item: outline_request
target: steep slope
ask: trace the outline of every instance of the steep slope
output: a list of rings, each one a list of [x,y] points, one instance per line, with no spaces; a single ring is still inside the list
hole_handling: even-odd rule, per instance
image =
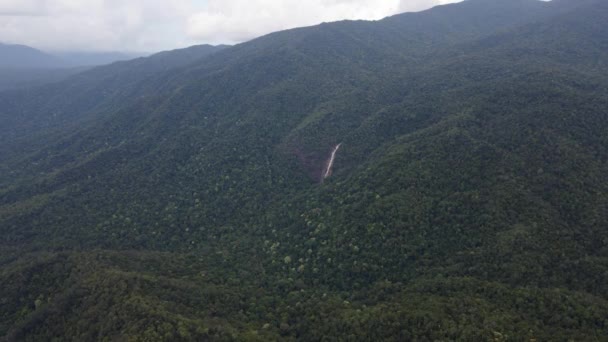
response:
[[[463,10],[456,6],[441,8],[433,20],[401,29],[402,22],[393,18],[375,25],[363,22],[346,22],[274,34],[215,55],[208,59],[201,66],[178,72],[172,71],[162,76],[142,81],[138,76],[122,76],[110,86],[91,88],[76,82],[45,89],[45,92],[10,94],[0,99],[4,113],[0,118],[3,128],[1,157],[12,154],[16,150],[38,150],[44,138],[27,139],[32,133],[44,129],[59,129],[58,135],[70,135],[69,127],[79,127],[83,118],[99,118],[114,109],[102,104],[131,102],[152,97],[159,98],[177,92],[174,107],[197,108],[198,112],[230,112],[232,117],[243,116],[243,111],[271,105],[276,107],[265,111],[282,111],[272,99],[278,89],[292,99],[296,93],[301,98],[296,100],[308,105],[289,115],[291,119],[279,134],[284,135],[295,128],[305,128],[307,120],[301,120],[306,113],[311,119],[321,117],[332,107],[336,107],[336,112],[349,112],[340,107],[357,107],[352,102],[359,103],[359,119],[350,117],[347,122],[363,119],[370,110],[363,105],[360,95],[369,90],[360,88],[361,84],[383,84],[386,74],[407,73],[419,61],[413,56],[443,43],[457,43],[456,37],[465,40],[490,34],[491,24],[481,27],[475,23],[491,16],[496,11],[482,3],[481,9],[473,11]],[[335,141],[299,141],[294,137],[295,149],[302,149],[301,158],[313,178],[318,178],[326,148]],[[526,6],[517,5],[510,11],[513,21],[536,20],[545,6],[532,1]],[[392,97],[400,90],[396,84],[389,84],[375,92]],[[96,80],[106,74],[113,75],[119,74],[98,68],[98,73],[88,73],[79,77]],[[466,17],[454,26],[444,25],[437,27],[437,22],[451,22],[453,17]],[[508,26],[504,19],[495,21],[494,30],[501,30]],[[273,116],[258,111],[258,117],[250,120],[269,120]],[[410,39],[423,33],[422,39],[417,42]],[[306,131],[301,130],[301,140],[309,136]],[[466,31],[467,35],[445,33]],[[224,121],[230,127],[231,121],[225,117]],[[324,135],[328,139],[337,132]],[[224,88],[235,88],[231,93]],[[405,14],[403,21],[410,21]]]
[[[5,113],[0,119],[9,118],[16,112],[21,113],[28,125],[2,122],[2,127],[8,127],[2,136],[7,137],[2,144],[10,143],[16,136],[10,132],[22,129],[29,131],[39,129],[33,123],[63,127],[68,122],[73,121],[76,112],[81,118],[83,109],[95,108],[98,101],[118,102],[141,96],[158,96],[159,92],[169,93],[191,82],[206,82],[218,72],[231,72],[233,79],[249,73],[252,65],[261,62],[260,67],[271,67],[266,62],[267,56],[276,56],[283,63],[303,62],[314,63],[307,67],[316,69],[324,62],[330,62],[333,66],[323,65],[325,69],[336,68],[333,72],[339,80],[354,67],[376,72],[381,68],[385,70],[390,66],[403,64],[405,59],[410,64],[418,62],[414,57],[423,55],[438,46],[475,39],[523,22],[535,20],[551,12],[545,3],[527,1],[525,6],[518,4],[509,9],[501,8],[507,13],[496,16],[496,9],[482,2],[472,10],[466,6],[443,6],[420,19],[416,16],[404,15],[391,18],[376,24],[363,22],[345,22],[273,34],[216,55],[198,68],[178,73],[172,71],[164,76],[144,81],[143,77],[130,74],[122,78],[120,82],[139,82],[142,89],[135,91],[116,82],[112,86],[96,90],[93,94],[83,98],[81,90],[90,88],[75,81],[47,89],[43,92],[11,94],[7,97],[0,98],[0,103]],[[119,72],[102,69],[97,74],[89,73],[80,77],[96,79],[102,75],[104,79],[129,69],[130,65]],[[52,107],[53,121],[41,117],[41,113],[48,113]],[[11,108],[11,103],[27,104],[26,97],[30,104],[24,108]],[[122,94],[119,98],[111,97],[115,93]],[[264,79],[259,75],[255,75],[255,79]],[[267,69],[257,68],[257,72]],[[274,77],[284,77],[284,73]],[[172,78],[176,82],[166,82]],[[14,97],[22,97],[17,102]],[[264,87],[259,84],[251,86]],[[485,20],[491,16],[493,20]]]
[[[13,340],[67,336],[78,341],[99,337],[150,340],[319,340],[325,337],[376,340],[602,340],[607,338],[608,289],[607,184],[608,75],[604,66],[608,53],[605,3],[472,1],[374,23],[345,22],[274,34],[209,56],[201,63],[133,83],[137,97],[100,112],[79,127],[53,126],[61,135],[60,139],[40,128],[41,136],[26,135],[23,140],[46,147],[4,158],[0,213],[3,236],[0,277],[11,295],[1,299],[7,308],[0,319],[0,331]],[[335,146],[341,143],[331,176],[321,186],[316,182]],[[65,118],[78,114],[62,109]],[[29,120],[34,108],[23,114]]]

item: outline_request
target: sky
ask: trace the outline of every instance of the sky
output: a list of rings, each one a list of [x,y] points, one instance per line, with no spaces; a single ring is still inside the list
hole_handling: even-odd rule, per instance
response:
[[[286,29],[346,19],[358,19],[375,20],[398,13],[424,10],[437,5],[456,2],[460,0],[0,0],[0,42],[27,45],[48,51],[100,51],[153,52],[178,48],[199,44],[235,44],[269,33]]]

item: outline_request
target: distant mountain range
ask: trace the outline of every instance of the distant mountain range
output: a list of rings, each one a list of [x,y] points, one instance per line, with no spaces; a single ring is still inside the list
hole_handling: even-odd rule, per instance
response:
[[[93,68],[48,85],[0,92],[0,340],[19,341],[608,341],[608,1],[470,0],[417,13],[402,14],[377,21],[344,21],[273,33],[233,47],[198,46]]]
[[[90,52],[65,52],[54,54],[47,53],[25,45],[5,44],[0,43],[0,69],[47,69],[68,68],[108,64],[116,61],[132,59],[141,56],[122,53],[108,53],[102,52],[98,53]]]
[[[226,46],[213,47],[209,46],[197,46],[169,52],[161,52],[152,56],[148,60],[138,56],[119,53],[64,53],[53,55],[22,45],[6,45],[0,44],[0,90],[17,89],[37,86],[62,81],[69,77],[93,68],[94,66],[105,65],[121,61],[134,60],[132,65],[136,65],[138,70],[145,69],[141,64],[153,64],[162,70],[170,68],[196,60],[212,50],[220,50]],[[158,71],[153,66],[151,70]],[[132,74],[127,69],[126,74]],[[105,72],[105,68],[99,72]],[[121,69],[120,65],[115,68]]]
[[[143,54],[130,54],[118,52],[59,52],[54,55],[69,65],[78,67],[87,66],[93,66],[104,65],[119,61],[123,61],[141,57]]]
[[[22,45],[9,45],[0,43],[0,69],[6,69],[10,68],[15,69],[30,69],[34,68],[39,69],[60,68],[67,67],[67,63],[59,58],[30,47]]]
[[[140,56],[121,53],[67,52],[54,54],[50,54],[28,46],[22,45],[12,45],[0,43],[0,91],[5,90],[32,87],[60,81],[95,66],[109,64],[117,61],[133,59]]]

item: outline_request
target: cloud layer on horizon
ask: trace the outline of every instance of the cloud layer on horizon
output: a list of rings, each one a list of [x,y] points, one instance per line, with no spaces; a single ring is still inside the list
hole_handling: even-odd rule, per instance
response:
[[[274,31],[345,19],[361,19],[374,20],[402,12],[423,10],[439,4],[454,2],[459,0],[380,0],[372,2],[367,0],[262,0],[180,0],[171,1],[151,0],[0,0],[0,42],[24,44],[48,50],[113,51],[156,51],[206,43],[214,44],[225,43],[232,44],[248,40]]]

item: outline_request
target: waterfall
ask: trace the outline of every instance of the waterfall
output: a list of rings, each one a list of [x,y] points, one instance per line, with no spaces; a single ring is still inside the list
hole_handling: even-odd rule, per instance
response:
[[[323,173],[323,178],[321,179],[325,179],[331,176],[333,166],[335,159],[336,154],[342,144],[341,143],[337,145],[336,145],[333,150],[330,158],[328,161]]]

